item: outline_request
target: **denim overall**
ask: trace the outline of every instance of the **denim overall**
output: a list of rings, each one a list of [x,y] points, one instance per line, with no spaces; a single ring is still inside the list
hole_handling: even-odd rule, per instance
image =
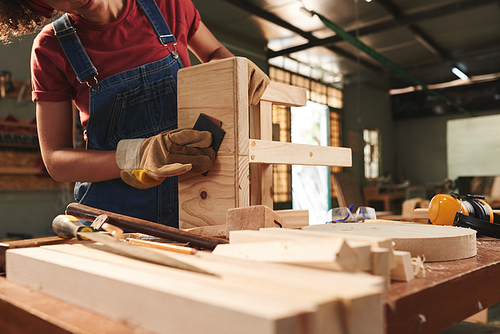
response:
[[[119,141],[123,139],[148,138],[163,131],[177,128],[177,71],[183,66],[174,45],[174,50],[165,58],[139,67],[122,72],[97,82],[97,73],[66,14],[53,23],[55,32],[72,67],[80,83],[86,83],[89,87],[89,120],[87,126],[87,148],[97,150],[115,150]],[[157,187],[141,190],[128,185],[120,179],[116,179],[100,182],[77,183],[75,187],[75,198],[79,203],[104,210],[168,225],[174,227],[178,227],[178,188],[177,177],[169,177]],[[160,41],[167,48],[169,43],[174,43],[175,39],[154,0],[136,0],[149,21]]]

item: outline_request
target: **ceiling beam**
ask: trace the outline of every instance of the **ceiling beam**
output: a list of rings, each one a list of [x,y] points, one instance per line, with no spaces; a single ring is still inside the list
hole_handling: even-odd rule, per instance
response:
[[[289,30],[303,37],[309,41],[313,43],[319,43],[320,39],[316,38],[312,33],[303,31],[273,14],[258,7],[244,0],[223,0],[248,12],[259,17],[277,25],[281,27]],[[333,46],[325,46],[326,48],[339,55],[353,61],[358,61],[358,57],[338,47]],[[360,64],[375,71],[379,71],[383,69],[374,63],[367,61],[363,59],[359,59]]]
[[[451,60],[452,58],[448,52],[444,49],[435,41],[431,37],[426,34],[417,26],[413,24],[408,24],[407,27],[415,36],[417,40],[434,54],[441,57],[444,60]],[[396,21],[401,22],[405,22],[405,16],[399,7],[398,7],[390,0],[373,0],[377,3],[383,7],[393,16]]]
[[[410,25],[419,21],[436,18],[488,5],[494,3],[500,3],[500,0],[464,0],[451,4],[445,5],[440,7],[410,15],[403,15],[399,18],[378,23],[355,30],[348,31],[349,34],[359,37],[395,28],[404,25]],[[271,58],[286,55],[318,46],[322,46],[327,47],[339,42],[343,39],[336,35],[334,36],[322,39],[310,40],[308,43],[278,51],[268,50],[268,57]],[[380,3],[387,3],[387,1],[377,0]]]
[[[456,62],[462,62],[473,61],[477,62],[483,60],[487,58],[492,58],[496,59],[500,58],[500,46],[493,49],[486,49],[478,50],[472,54],[464,55],[453,60]],[[353,84],[359,82],[363,82],[378,79],[383,77],[388,78],[400,79],[397,75],[391,73],[379,72],[378,73],[364,74],[360,76],[356,75],[344,76],[344,84]],[[423,64],[415,65],[403,68],[403,70],[410,72],[415,70],[415,68],[422,70],[426,69],[427,70],[442,66],[443,62],[435,60],[437,61],[428,62]],[[487,73],[474,73],[471,75],[482,75]],[[401,82],[405,81],[402,78]]]

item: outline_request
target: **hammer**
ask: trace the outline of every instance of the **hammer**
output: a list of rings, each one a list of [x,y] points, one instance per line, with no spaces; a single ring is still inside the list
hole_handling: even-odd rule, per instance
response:
[[[175,228],[144,220],[94,208],[77,203],[70,203],[66,209],[66,214],[87,221],[94,221],[99,215],[105,215],[108,223],[124,230],[136,232],[183,243],[189,243],[193,246],[199,247],[204,249],[213,250],[219,244],[224,244],[229,242],[225,239],[201,236]]]

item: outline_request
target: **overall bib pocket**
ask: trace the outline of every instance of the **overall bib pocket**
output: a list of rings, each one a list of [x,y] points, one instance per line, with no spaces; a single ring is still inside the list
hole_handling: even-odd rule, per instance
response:
[[[177,117],[176,113],[171,111],[177,109],[176,95],[177,95],[175,78],[170,76],[160,80],[142,85],[132,90],[119,94],[116,96],[111,118],[107,139],[111,145],[116,146],[118,142],[123,139],[142,138],[147,138],[157,134],[163,131],[177,128]]]

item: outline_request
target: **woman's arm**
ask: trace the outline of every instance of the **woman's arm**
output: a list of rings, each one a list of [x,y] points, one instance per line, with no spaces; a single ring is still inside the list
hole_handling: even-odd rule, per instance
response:
[[[205,63],[213,60],[217,60],[231,57],[235,56],[216,39],[206,26],[201,21],[199,27],[195,34],[190,40],[188,44],[189,49],[196,55],[201,62]]]
[[[120,177],[120,170],[116,164],[115,157],[115,151],[105,151],[73,149],[73,118],[71,101],[65,102],[37,102],[37,122],[38,134],[42,157],[47,170],[53,179],[60,182],[94,182],[112,179]]]

